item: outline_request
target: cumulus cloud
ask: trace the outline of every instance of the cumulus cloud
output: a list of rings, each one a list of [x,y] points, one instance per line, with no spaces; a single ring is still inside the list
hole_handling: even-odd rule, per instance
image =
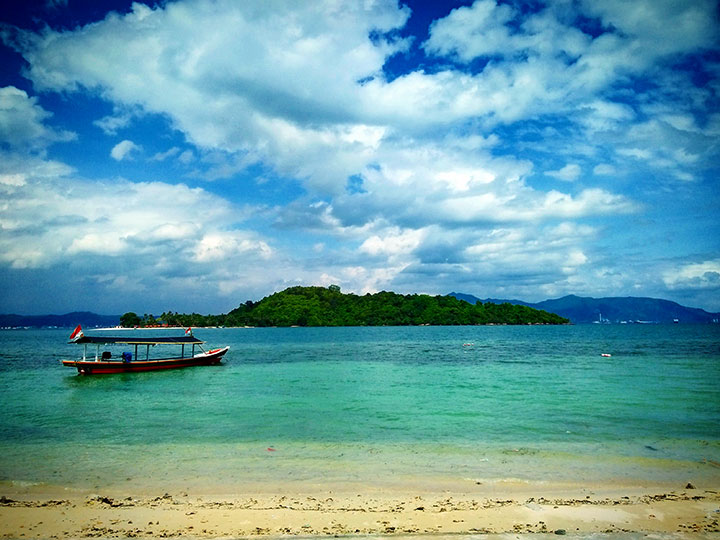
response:
[[[112,148],[110,155],[113,159],[117,161],[121,161],[125,159],[131,159],[131,154],[134,152],[138,152],[142,149],[140,146],[129,140],[123,140]]]
[[[715,43],[717,38],[716,15],[714,11],[716,7],[714,0],[699,0],[691,3],[669,0],[635,3],[631,6],[621,0],[611,0],[601,3],[584,0],[582,5],[588,14],[599,17],[607,28],[611,25],[617,28],[639,54],[638,58],[624,58],[622,62],[632,63],[639,62],[647,64],[660,56],[688,51]]]
[[[672,289],[700,289],[715,290],[720,289],[720,259],[714,259],[696,263],[688,263],[666,271],[663,277],[665,284]]]
[[[478,57],[487,56],[515,57],[520,54],[554,54],[564,53],[575,59],[587,48],[590,41],[589,37],[578,29],[563,25],[548,11],[529,17],[521,26],[520,32],[511,30],[511,25],[517,14],[512,6],[504,4],[498,4],[493,0],[478,0],[470,6],[455,9],[446,17],[433,23],[431,27],[430,37],[424,45],[425,49],[432,53],[445,56],[454,56],[464,62],[469,62]]]
[[[43,150],[52,143],[74,140],[76,136],[72,131],[56,130],[47,126],[46,121],[53,115],[38,104],[38,98],[29,96],[25,91],[12,86],[0,88],[0,141],[16,151],[34,151]]]
[[[269,259],[273,251],[266,242],[258,240],[246,232],[240,232],[236,231],[230,234],[226,233],[214,233],[203,236],[199,242],[194,256],[197,261],[202,262],[227,260],[229,258],[234,258],[238,256],[255,255],[263,259]]]
[[[385,232],[382,237],[378,235],[373,235],[367,238],[359,247],[360,252],[373,256],[382,255],[392,257],[398,257],[413,252],[420,245],[424,232],[421,230],[400,230],[393,228]]]
[[[374,141],[352,136],[356,131],[358,79],[379,74],[387,55],[403,48],[403,43],[386,41],[375,43],[367,36],[402,26],[410,13],[392,2],[382,1],[341,7],[334,2],[303,4],[291,2],[259,5],[224,1],[216,2],[170,3],[161,10],[134,3],[132,12],[124,16],[111,14],[103,21],[84,28],[82,33],[49,31],[41,35],[27,35],[24,53],[32,65],[28,74],[42,90],[74,91],[81,86],[99,90],[105,97],[122,106],[165,114],[199,148],[246,153],[250,162],[266,158],[284,174],[303,177],[326,187],[337,176],[346,177],[355,167],[353,156]],[[213,38],[208,38],[205,28],[213,28]],[[327,160],[333,148],[337,157]]]
[[[582,170],[578,164],[567,164],[561,169],[552,171],[548,171],[546,174],[560,180],[571,182],[577,180],[581,174]]]
[[[384,37],[374,40],[368,36],[403,27],[410,12],[387,0],[340,10],[334,3],[308,5],[293,3],[261,6],[231,2],[180,2],[153,9],[137,3],[126,16],[112,15],[80,32],[53,32],[25,36],[23,52],[30,63],[29,75],[39,88],[64,91],[91,87],[119,106],[113,118],[126,120],[132,108],[163,114],[199,148],[237,155],[207,174],[213,178],[232,175],[253,163],[269,164],[282,175],[301,179],[310,189],[338,195],[350,176],[361,174],[368,164],[379,162],[377,152],[393,153],[393,132],[426,132],[479,117],[487,126],[576,110],[588,130],[620,128],[635,115],[629,105],[598,96],[621,73],[641,74],[658,56],[696,49],[714,42],[709,24],[699,17],[712,12],[708,3],[683,8],[671,3],[653,5],[649,30],[638,22],[623,21],[620,8],[583,6],[585,12],[603,20],[606,28],[623,28],[626,33],[608,31],[594,38],[569,23],[562,5],[553,5],[524,17],[514,7],[489,0],[477,0],[472,6],[459,8],[431,25],[429,38],[422,46],[427,53],[468,63],[479,57],[498,58],[476,74],[447,69],[431,73],[412,71],[387,82],[381,71],[386,58],[407,48],[406,42]],[[692,40],[648,51],[663,15],[678,17],[700,29]],[[574,179],[573,168],[557,172],[560,179]],[[203,28],[214,28],[213,38],[208,40]],[[451,190],[462,184],[447,182]]]
[[[530,282],[534,276],[555,274],[555,279],[563,279],[588,262],[588,257],[578,245],[582,236],[567,235],[567,231],[562,231],[562,236],[558,235],[559,230],[545,229],[551,235],[545,239],[535,231],[524,229],[495,229],[465,249],[466,260],[478,270],[489,275],[499,270],[501,274],[517,275],[524,274]]]
[[[114,109],[113,114],[94,121],[93,124],[100,128],[106,135],[116,135],[118,131],[129,126],[134,119],[142,114],[142,111],[137,107],[132,108],[128,107],[121,107],[115,106]]]
[[[639,1],[629,7],[623,2],[550,2],[536,10],[521,10],[507,3],[479,0],[432,23],[424,44],[396,37],[410,17],[410,9],[393,0],[358,3],[247,2],[197,0],[150,7],[136,2],[128,14],[108,14],[105,19],[76,30],[21,32],[13,43],[29,63],[26,73],[39,92],[88,93],[112,103],[113,113],[94,121],[104,134],[114,136],[145,115],[162,117],[184,142],[154,153],[148,163],[193,165],[192,175],[209,180],[232,179],[249,170],[299,186],[294,200],[271,200],[262,209],[256,233],[231,221],[230,203],[207,191],[156,182],[121,183],[140,210],[123,203],[118,211],[148,225],[141,229],[114,215],[108,205],[85,194],[80,201],[98,209],[77,222],[71,243],[50,237],[23,256],[8,240],[5,264],[38,268],[72,256],[114,257],[163,247],[161,261],[179,275],[171,259],[213,268],[205,278],[227,293],[237,289],[237,273],[218,263],[224,257],[268,263],[251,281],[277,284],[337,280],[345,289],[360,290],[426,283],[425,275],[437,275],[437,282],[511,278],[546,291],[591,284],[592,235],[583,221],[597,216],[630,214],[644,209],[621,189],[629,174],[661,173],[674,181],[696,180],[701,169],[712,167],[720,116],[698,114],[714,99],[711,83],[700,89],[673,61],[717,45],[713,2]],[[5,88],[0,131],[13,148],[43,149],[72,135],[49,127],[49,113],[23,91]],[[33,196],[44,202],[32,169],[3,170],[0,183],[28,206]],[[429,64],[390,74],[388,60],[413,48],[426,56]],[[151,146],[123,131],[128,138],[112,147],[111,158],[121,162]],[[3,215],[15,235],[28,226],[18,214]],[[46,210],[63,224],[75,219],[69,210]],[[101,182],[98,193],[107,198],[121,197],[115,187]],[[177,208],[144,204],[153,198],[179,201]],[[58,184],[49,190],[66,207],[69,199]],[[568,182],[549,190],[545,176]],[[209,204],[215,210],[197,217],[195,208]],[[306,245],[296,241],[307,233]]]
[[[58,289],[77,279],[68,274],[67,268],[79,265],[80,278],[115,290],[155,290],[155,294],[194,275],[204,277],[206,285],[217,291],[227,278],[208,265],[213,251],[207,247],[219,244],[235,248],[225,250],[225,262],[238,264],[264,260],[273,252],[268,243],[253,232],[239,229],[236,222],[242,220],[245,211],[202,189],[160,182],[98,181],[77,179],[74,168],[36,153],[27,155],[27,149],[41,148],[69,137],[44,125],[50,116],[22,91],[11,88],[3,91],[5,106],[0,111],[0,125],[7,126],[8,147],[0,152],[0,264],[12,274],[21,271],[43,272],[58,268],[53,282],[48,285],[48,299],[61,294]],[[121,158],[137,147],[131,141],[125,141],[116,147],[116,157]]]
[[[475,109],[479,113],[503,121],[562,112],[587,111],[584,121],[590,130],[617,128],[634,116],[633,109],[621,101],[613,103],[602,96],[602,92],[621,77],[639,77],[648,70],[655,70],[659,61],[676,55],[711,49],[717,44],[717,19],[713,1],[706,0],[689,4],[672,0],[634,3],[630,10],[624,2],[581,2],[581,15],[600,21],[605,31],[594,37],[569,24],[567,5],[561,2],[551,2],[543,9],[525,16],[515,7],[490,0],[478,0],[470,6],[457,8],[446,17],[432,24],[429,37],[423,46],[428,53],[468,64],[478,59],[490,60],[480,73],[467,80],[466,87],[475,87],[491,110]],[[679,21],[670,30],[667,21]],[[681,38],[687,32],[693,33],[691,39]]]
[[[37,305],[51,309],[54,302],[63,301],[79,307],[86,305],[98,310],[142,309],[143,305],[163,309],[218,308],[218,298],[223,297],[223,309],[231,309],[240,302],[233,294],[259,284],[261,275],[274,282],[275,273],[262,270],[277,255],[269,242],[254,231],[240,228],[236,225],[244,211],[201,189],[158,182],[134,183],[126,181],[98,182],[75,179],[71,176],[37,176],[28,171],[22,175],[0,175],[0,201],[0,277],[4,282],[24,272],[31,276],[47,276],[43,285],[44,297],[35,299],[37,290],[24,290],[25,301],[32,297]],[[183,291],[184,300],[176,297],[178,291]]]
[[[25,178],[23,185],[7,184],[0,186],[6,199],[14,202],[3,207],[3,252],[0,258],[14,267],[36,267],[47,266],[61,261],[64,257],[82,254],[111,255],[135,255],[150,243],[181,241],[189,252],[203,240],[202,232],[215,228],[213,222],[231,220],[230,207],[222,200],[198,189],[159,183],[132,183],[125,181],[115,181],[107,184],[59,178],[39,178],[33,175]],[[192,219],[193,227],[187,227],[188,219]],[[178,231],[183,231],[183,237],[179,238]]]

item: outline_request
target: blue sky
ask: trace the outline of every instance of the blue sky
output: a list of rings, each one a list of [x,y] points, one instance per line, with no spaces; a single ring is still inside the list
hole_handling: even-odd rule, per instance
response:
[[[145,3],[59,0],[37,1],[11,0],[0,9],[0,312],[31,314],[90,310],[101,313],[184,311],[219,313],[293,285],[340,285],[344,292],[464,293],[534,301],[566,295],[660,297],[720,312],[720,106],[719,8],[717,2],[698,0],[595,0],[435,2],[411,1],[283,1],[185,0]]]

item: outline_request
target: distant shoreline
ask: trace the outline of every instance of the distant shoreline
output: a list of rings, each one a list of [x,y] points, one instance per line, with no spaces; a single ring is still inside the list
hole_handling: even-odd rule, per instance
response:
[[[453,292],[442,298],[451,297],[472,304],[479,302],[500,305],[504,303],[527,307],[557,314],[569,320],[571,324],[715,324],[720,323],[720,314],[681,305],[675,302],[655,298],[633,297],[612,297],[596,298],[571,295],[560,298],[531,303],[519,300],[481,299],[471,295]],[[61,315],[36,315],[28,316],[13,314],[0,314],[0,329],[21,328],[29,327],[72,328],[81,323],[84,328],[113,328],[121,322],[121,315],[100,315],[90,312],[72,312]],[[188,315],[172,314],[188,320],[184,327],[246,327],[246,325],[220,324],[228,314],[220,315]],[[215,324],[196,324],[212,317]],[[229,313],[247,308],[247,302]],[[322,288],[300,287],[304,290],[326,290]],[[346,326],[344,325],[307,325],[303,326]],[[263,301],[251,302],[253,308]],[[396,326],[418,325],[402,323]],[[278,326],[296,326],[290,324]],[[175,323],[180,321],[169,321]]]
[[[474,324],[470,325],[436,325],[430,324],[408,325],[354,325],[320,326],[301,326],[297,325],[285,326],[194,326],[189,328],[201,330],[206,329],[254,329],[287,328],[384,328],[423,327],[439,328],[446,327],[477,327],[510,326],[518,327],[529,326],[601,326],[608,327],[657,326],[678,326],[678,324],[666,322],[640,323],[632,323],[624,324],[616,323],[599,325],[589,322],[569,322],[556,324],[546,323],[523,323],[519,324],[499,323]],[[169,327],[122,327],[118,326],[98,327],[83,327],[83,331],[129,331],[174,330],[179,331],[188,328],[179,326]],[[72,330],[75,326],[22,326],[0,327],[0,331],[29,330]],[[679,325],[684,326],[717,326],[719,323],[709,322],[692,322]]]

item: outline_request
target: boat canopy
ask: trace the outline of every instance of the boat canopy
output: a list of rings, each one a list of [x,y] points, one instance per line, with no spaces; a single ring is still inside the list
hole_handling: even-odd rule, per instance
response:
[[[206,343],[205,342],[193,336],[159,337],[125,336],[121,337],[84,336],[68,342],[70,343],[87,344],[119,344],[142,345],[171,344],[178,344],[182,345],[189,344],[193,345]]]

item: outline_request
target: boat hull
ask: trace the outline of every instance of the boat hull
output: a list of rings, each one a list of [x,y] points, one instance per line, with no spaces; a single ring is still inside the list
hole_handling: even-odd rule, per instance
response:
[[[230,347],[226,347],[190,357],[167,358],[126,362],[121,361],[65,360],[61,363],[67,367],[75,367],[81,375],[109,374],[120,373],[155,371],[218,364]]]

